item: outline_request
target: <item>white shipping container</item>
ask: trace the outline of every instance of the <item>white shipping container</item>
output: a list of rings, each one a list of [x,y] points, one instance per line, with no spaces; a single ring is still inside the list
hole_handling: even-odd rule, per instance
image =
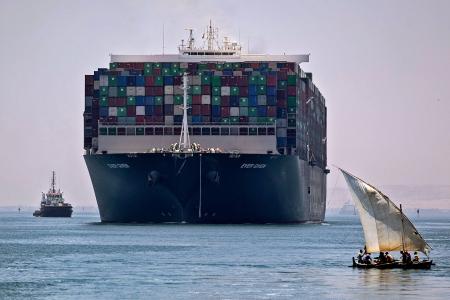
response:
[[[136,115],[145,115],[145,106],[136,106]]]
[[[145,87],[144,87],[138,86],[140,87],[136,87],[136,96],[145,96]]]
[[[174,90],[173,94],[176,95],[183,95],[184,93],[183,89],[181,88],[183,87],[176,85],[178,86],[174,86]]]
[[[193,78],[192,80],[194,81],[190,82],[190,84],[195,85],[201,85],[201,76],[195,75],[197,76],[192,76]]]
[[[100,81],[96,80],[95,82],[94,80],[94,89],[97,90],[99,89],[100,85]]]
[[[201,100],[202,104],[211,104],[211,99],[210,95],[202,95]]]
[[[221,89],[221,95],[224,96],[230,96],[230,87],[228,86],[222,86]]]
[[[174,121],[174,120],[173,116],[165,116],[165,124],[168,125],[173,125]]]
[[[183,108],[182,110],[181,105],[175,105],[174,108],[174,115],[183,115]]]
[[[165,95],[164,98],[164,104],[173,104],[174,102],[174,100],[173,95]]]
[[[117,107],[109,107],[108,115],[111,116],[117,116]]]
[[[223,76],[223,71],[214,71],[214,75],[217,76]]]
[[[267,100],[266,95],[258,95],[258,105],[267,105]]]
[[[276,126],[279,127],[287,127],[287,120],[285,119],[277,119],[276,122]]]
[[[128,86],[126,89],[126,95],[129,96],[136,96],[136,87]]]
[[[230,116],[239,116],[239,107],[230,107]]]
[[[173,95],[174,89],[174,87],[170,85],[166,85],[165,87],[164,85],[164,94],[167,95]]]
[[[242,71],[233,71],[233,76],[242,76]]]
[[[100,75],[99,82],[100,80],[100,86],[108,86],[108,76],[106,75]]]

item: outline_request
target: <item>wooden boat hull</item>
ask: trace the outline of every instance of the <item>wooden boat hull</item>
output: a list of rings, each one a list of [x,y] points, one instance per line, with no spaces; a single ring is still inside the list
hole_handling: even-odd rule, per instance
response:
[[[396,261],[392,263],[376,264],[377,263],[371,264],[363,264],[356,262],[354,257],[353,256],[352,261],[353,262],[352,267],[356,268],[365,269],[430,269],[433,264],[433,260],[429,261],[414,262],[406,264]]]

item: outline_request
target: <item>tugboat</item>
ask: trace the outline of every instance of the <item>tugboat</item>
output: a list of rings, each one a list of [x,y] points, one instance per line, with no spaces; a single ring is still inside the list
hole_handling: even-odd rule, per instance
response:
[[[56,190],[56,180],[55,171],[52,172],[51,184],[50,188],[46,194],[42,193],[41,205],[40,209],[35,211],[32,216],[41,217],[71,217],[72,213],[72,205],[64,202],[63,194],[60,189]]]

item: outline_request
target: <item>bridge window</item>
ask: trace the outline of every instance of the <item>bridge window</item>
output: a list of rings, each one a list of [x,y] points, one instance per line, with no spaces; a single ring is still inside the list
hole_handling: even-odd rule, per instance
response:
[[[173,128],[171,127],[165,127],[164,130],[164,135],[173,135]]]
[[[193,129],[193,135],[201,135],[201,128],[197,127],[191,129]]]
[[[239,135],[248,135],[248,128],[246,127],[240,127],[239,130]]]
[[[267,133],[267,132],[266,128],[258,128],[258,135],[266,135]]]
[[[118,135],[126,135],[126,129],[123,127],[119,127],[118,129],[117,127]]]
[[[129,136],[134,135],[135,135],[135,127],[127,127],[126,130],[126,135],[131,135]]]
[[[152,127],[146,127],[145,130],[145,135],[154,135],[154,128]]]
[[[163,135],[164,132],[162,127],[156,127],[155,129],[154,127],[155,135]]]
[[[221,135],[225,135],[225,136],[229,135],[229,128],[227,127],[222,127],[221,129],[220,127]]]
[[[220,131],[218,127],[215,127],[211,128],[211,135],[220,135]]]
[[[117,135],[117,131],[115,127],[109,127],[108,130],[108,135]]]
[[[275,128],[271,127],[267,128],[267,135],[275,135]]]
[[[205,128],[202,128],[202,135],[211,135],[211,128],[207,127],[203,127]]]
[[[252,127],[250,128],[249,129],[249,135],[253,135],[253,136],[258,134],[257,129],[258,128],[254,128]]]
[[[239,133],[239,128],[235,127],[231,127],[230,130],[230,135],[238,135]]]

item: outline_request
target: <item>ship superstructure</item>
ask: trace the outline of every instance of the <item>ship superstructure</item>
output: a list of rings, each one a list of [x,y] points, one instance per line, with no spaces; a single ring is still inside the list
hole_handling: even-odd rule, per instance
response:
[[[326,163],[326,113],[325,100],[312,81],[312,75],[303,71],[299,65],[309,61],[309,55],[267,55],[243,54],[240,45],[225,38],[223,43],[218,43],[218,31],[210,23],[204,35],[204,47],[197,46],[191,29],[187,42],[181,42],[178,54],[158,55],[112,55],[109,69],[99,69],[92,75],[86,75],[85,111],[84,116],[86,161],[93,184],[102,220],[122,222],[134,221],[151,222],[181,221],[214,223],[322,221],[325,213]],[[189,148],[196,151],[181,151]]]

